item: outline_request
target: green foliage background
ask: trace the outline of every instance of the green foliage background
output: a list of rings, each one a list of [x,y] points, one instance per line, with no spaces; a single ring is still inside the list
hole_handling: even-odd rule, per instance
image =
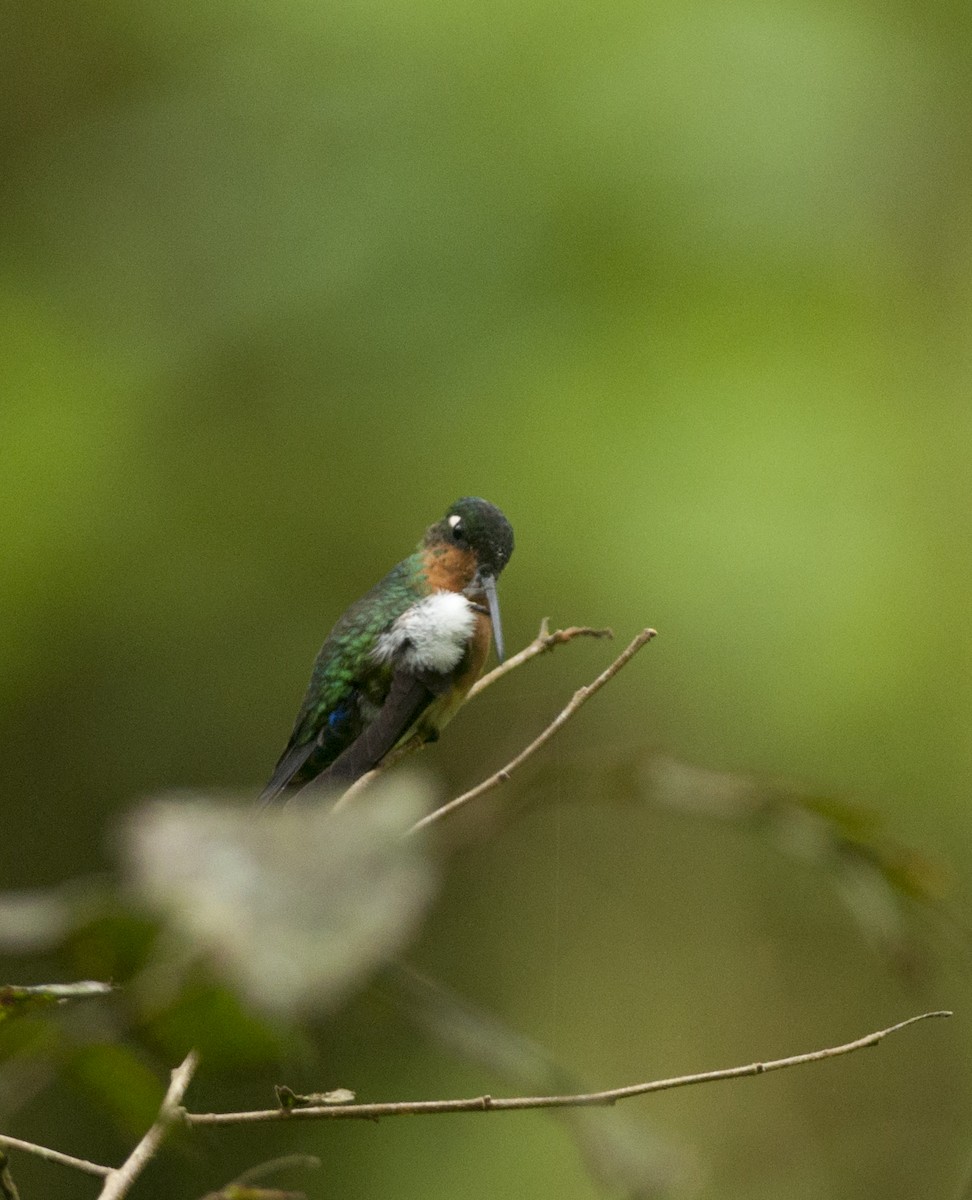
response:
[[[781,1055],[856,1036],[926,1007],[955,1007],[951,1026],[921,1026],[875,1053],[773,1078],[640,1101],[634,1116],[696,1155],[702,1196],[762,1200],[966,1195],[972,996],[965,931],[914,910],[920,954],[905,975],[867,941],[820,866],[729,822],[641,803],[621,804],[588,760],[628,761],[653,749],[708,768],[782,777],[878,814],[889,834],[950,864],[960,925],[972,866],[970,843],[970,241],[972,21],[964,5],[809,0],[622,4],[254,3],[54,0],[5,8],[0,39],[0,546],[0,882],[5,889],[42,887],[113,865],[113,823],[137,796],[177,787],[255,791],[276,758],[325,630],[459,494],[484,494],[506,510],[518,547],[502,584],[508,643],[528,641],[543,616],[661,634],[517,785],[529,807],[457,856],[413,958],[599,1086]],[[267,1139],[320,1152],[327,1180],[305,1183],[312,1196],[596,1196],[560,1127],[528,1116],[301,1130]],[[526,669],[461,715],[423,765],[453,789],[500,764],[606,661],[603,644],[582,644]],[[294,1084],[353,1087],[372,1100],[503,1090],[494,1077],[431,1050],[392,1018],[364,1009],[327,1033],[326,1074]],[[118,1160],[132,1135],[109,1124],[78,1071],[7,1131]],[[139,1195],[192,1197],[267,1153],[242,1134],[211,1141],[146,1180]],[[17,1164],[24,1196],[75,1197],[85,1183],[40,1164]],[[232,1064],[212,1104],[263,1106],[246,1065]],[[45,982],[45,964],[8,961],[1,982]],[[86,1072],[101,1087],[112,1066]]]

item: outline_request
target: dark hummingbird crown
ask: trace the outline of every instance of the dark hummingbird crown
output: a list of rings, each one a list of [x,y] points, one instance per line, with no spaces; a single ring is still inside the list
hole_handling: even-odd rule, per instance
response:
[[[425,546],[446,543],[473,551],[481,571],[494,577],[499,575],[511,556],[514,546],[513,530],[505,515],[494,505],[479,497],[463,497],[450,506],[445,517],[427,530],[424,541]]]

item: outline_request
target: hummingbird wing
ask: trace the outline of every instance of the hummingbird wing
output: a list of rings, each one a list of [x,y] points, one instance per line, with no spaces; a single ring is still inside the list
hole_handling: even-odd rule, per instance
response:
[[[309,685],[290,738],[259,801],[263,806],[296,790],[330,766],[370,724],[363,715],[363,709],[382,710],[393,680],[393,664],[377,665],[371,655],[378,640],[415,601],[420,564],[416,555],[398,564],[379,584],[343,614],[325,641],[316,660]]]
[[[330,687],[322,704],[320,689],[312,688],[290,742],[262,798],[265,804],[285,791],[292,792],[315,779],[328,786],[349,786],[374,766],[411,731],[427,708],[454,688],[457,677],[469,668],[474,633],[482,624],[473,605],[460,593],[439,589],[410,604],[367,641],[367,672],[358,653],[355,672],[347,673],[342,686]],[[322,652],[326,668],[322,677],[332,684],[339,675],[341,639],[335,630]]]
[[[394,675],[387,697],[377,715],[348,747],[340,753],[328,767],[301,790],[315,791],[319,788],[346,788],[377,765],[396,745],[447,685],[440,686],[439,680],[420,677],[407,670],[397,670]]]
[[[287,797],[284,793],[309,789],[347,787],[378,764],[433,702],[448,688],[447,677],[423,673],[418,676],[408,669],[399,669],[394,673],[387,697],[376,715],[349,744],[339,750],[325,769],[301,785],[300,771],[312,756],[321,749],[322,738],[290,745],[281,758],[259,801],[262,806]],[[299,785],[295,788],[289,787],[293,782]]]

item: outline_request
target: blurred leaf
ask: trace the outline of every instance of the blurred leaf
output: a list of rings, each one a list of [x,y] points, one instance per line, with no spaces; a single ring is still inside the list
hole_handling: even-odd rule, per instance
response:
[[[233,990],[224,984],[193,978],[181,988],[172,1004],[150,1019],[147,1031],[172,1059],[185,1054],[187,1047],[196,1046],[209,1068],[250,1066],[275,1061],[292,1049],[291,1043],[294,1035],[247,1009]]]
[[[62,1063],[65,1040],[64,1031],[60,1022],[54,1021],[42,1011],[36,1016],[26,1016],[16,1021],[0,1022],[0,1112],[6,1120],[30,1104],[56,1077]]]
[[[625,1200],[653,1200],[685,1193],[691,1189],[687,1158],[651,1131],[645,1120],[639,1121],[630,1113],[602,1108],[572,1108],[560,1111],[559,1117],[569,1128],[591,1175],[601,1186]]]
[[[831,827],[842,830],[850,837],[866,838],[875,836],[880,830],[883,822],[879,814],[869,810],[832,797],[820,796],[799,797],[798,803],[809,812],[817,814]]]
[[[306,1200],[306,1193],[236,1184],[230,1184],[217,1192],[207,1194],[202,1200]]]
[[[7,1200],[20,1200],[19,1192],[14,1182],[9,1170],[9,1160],[7,1155],[0,1149],[0,1194]]]
[[[66,1075],[92,1099],[111,1114],[119,1127],[131,1134],[141,1134],[156,1118],[166,1087],[132,1048],[113,1044],[94,1044],[79,1048],[66,1061]]]
[[[217,1192],[209,1193],[201,1200],[306,1200],[304,1192],[283,1191],[276,1189],[266,1189],[254,1186],[257,1181],[271,1175],[294,1168],[307,1169],[318,1169],[321,1164],[320,1159],[310,1155],[295,1154],[285,1156],[259,1164],[242,1173],[238,1178]]]
[[[640,790],[632,785],[633,765],[623,762],[608,765],[602,778],[617,785],[619,798],[629,801],[640,795],[673,809],[727,821],[769,835],[781,850],[823,869],[865,937],[901,970],[911,973],[922,957],[906,922],[905,901],[916,901],[930,907],[939,905],[949,886],[949,873],[942,863],[889,837],[881,815],[840,798],[808,793],[800,787],[753,774],[719,771],[683,762],[665,755],[648,755],[633,778],[640,779]]]
[[[0,1020],[15,1016],[21,1016],[43,1007],[62,1004],[70,1000],[77,1000],[110,994],[113,989],[112,985],[94,981],[82,981],[77,983],[28,986],[24,987],[12,985],[0,986]]]
[[[434,878],[420,839],[402,836],[426,809],[427,796],[415,782],[398,777],[367,793],[360,802],[334,813],[325,805],[292,805],[258,815],[251,807],[233,807],[206,800],[161,800],[144,805],[128,822],[124,851],[130,876],[140,896],[166,913],[175,929],[254,1004],[277,1016],[329,1009],[400,948],[416,926],[433,892]]]
[[[72,906],[61,892],[54,890],[31,889],[0,894],[0,948],[4,953],[13,954],[33,953],[48,949],[62,941],[68,930],[74,915]]]
[[[396,966],[387,971],[386,980],[410,1017],[439,1045],[498,1074],[520,1094],[572,1094],[590,1090],[567,1072],[539,1045],[516,1031],[493,1014],[481,1010],[455,992],[407,967]],[[551,1114],[568,1127],[594,1180],[626,1200],[658,1200],[683,1190],[688,1174],[684,1158],[650,1129],[649,1125],[621,1108],[595,1109],[567,1107],[551,1110]]]
[[[952,883],[951,874],[946,864],[918,850],[903,846],[889,838],[874,842],[857,841],[848,843],[848,852],[857,853],[869,860],[893,889],[924,904],[933,904],[943,899]]]
[[[569,1090],[565,1074],[545,1050],[494,1015],[473,1004],[448,987],[405,965],[393,965],[381,979],[391,990],[396,1006],[401,1007],[411,1020],[440,1046],[466,1060],[483,1066],[515,1085],[518,1089],[532,1092]]]
[[[66,950],[72,964],[80,971],[101,976],[117,982],[126,982],[144,968],[151,954],[158,932],[158,924],[143,914],[127,909],[116,898],[108,901],[108,910],[86,919],[71,931],[67,939]]]
[[[36,1057],[45,1057],[55,1054],[61,1044],[63,1031],[57,1023],[51,1022],[41,1009],[41,1014],[27,1015],[16,1021],[10,1022],[0,1021],[0,1063],[23,1056]]]
[[[677,809],[725,819],[741,819],[759,813],[765,805],[765,789],[759,785],[754,777],[740,773],[713,770],[682,761],[666,755],[651,755],[643,763],[641,775],[641,796],[647,791],[655,802]]]

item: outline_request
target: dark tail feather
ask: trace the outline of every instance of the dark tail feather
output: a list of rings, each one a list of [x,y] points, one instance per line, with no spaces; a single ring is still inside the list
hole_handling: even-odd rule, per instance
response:
[[[423,681],[405,672],[397,672],[383,706],[371,724],[322,772],[303,786],[307,795],[320,789],[346,789],[380,762],[434,699],[434,694]]]
[[[288,786],[315,750],[316,743],[313,739],[308,742],[288,747],[278,762],[271,778],[259,796],[258,803],[261,809],[275,803],[284,803],[288,797]]]

